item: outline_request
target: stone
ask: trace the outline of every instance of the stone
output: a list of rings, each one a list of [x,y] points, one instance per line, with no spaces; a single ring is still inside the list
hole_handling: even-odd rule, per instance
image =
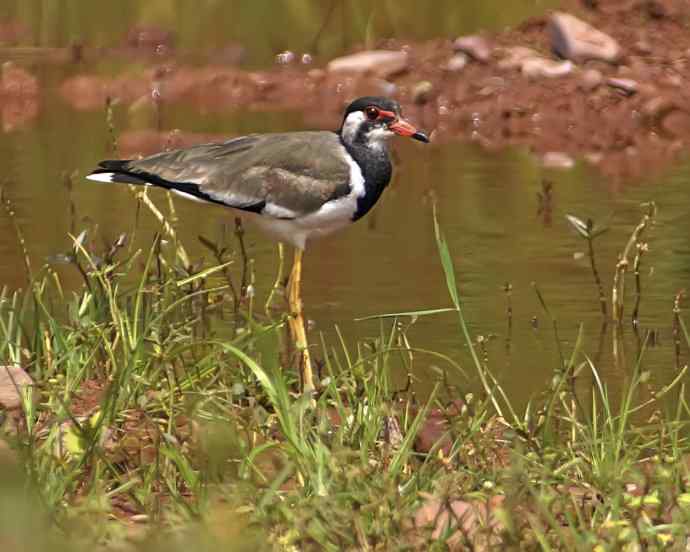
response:
[[[457,53],[449,59],[443,68],[447,71],[455,73],[460,72],[465,68],[468,62],[468,56],[463,53]]]
[[[557,61],[539,57],[532,57],[523,61],[521,69],[522,74],[530,78],[557,78],[571,74],[575,70],[575,66],[570,60],[561,61]]]
[[[530,59],[543,57],[537,52],[531,48],[520,46],[516,46],[514,47],[509,47],[502,50],[502,58],[498,63],[498,67],[501,69],[521,69],[525,61]]]
[[[563,152],[547,152],[542,157],[542,165],[546,168],[564,170],[568,170],[573,168],[576,162],[567,154]]]
[[[414,446],[415,451],[421,453],[429,453],[434,447],[443,452],[444,456],[448,457],[450,455],[453,443],[450,433],[451,426],[450,421],[462,415],[466,410],[466,406],[463,401],[456,399],[446,408],[442,410],[437,408],[432,409],[422,424],[415,439]]]
[[[487,39],[480,35],[467,35],[469,36],[458,37],[453,43],[453,49],[457,52],[461,52],[468,55],[473,59],[482,63],[487,63],[490,61],[492,53],[492,47]]]
[[[19,409],[22,405],[22,399],[21,394],[22,390],[29,386],[33,385],[33,380],[20,366],[7,365],[9,366],[0,366],[0,406],[8,410]]]
[[[601,72],[595,69],[588,69],[583,71],[581,76],[579,85],[582,89],[586,91],[590,91],[594,90],[600,86],[603,82],[604,78]]]
[[[421,81],[414,85],[412,92],[412,99],[415,104],[422,105],[427,103],[430,99],[434,90],[433,84],[430,81],[426,80],[425,81]]]
[[[384,79],[391,76],[404,72],[408,66],[408,59],[406,53],[400,51],[382,50],[369,50],[333,59],[327,64],[327,71],[334,73],[345,73],[364,74],[369,73]]]
[[[609,78],[606,82],[608,86],[620,91],[629,96],[634,94],[638,92],[638,82],[632,79],[622,78]]]
[[[556,12],[549,18],[549,30],[551,45],[554,51],[563,58],[571,60],[576,63],[580,63],[590,60],[596,60],[614,63],[620,59],[622,51],[619,43],[612,37],[598,30],[584,21],[570,14],[562,12]]]
[[[465,549],[462,545],[465,539],[472,541],[477,550],[498,549],[501,543],[500,534],[505,528],[496,514],[496,510],[503,507],[505,500],[504,496],[498,495],[485,500],[472,499],[464,500],[458,498],[443,500],[429,496],[416,512],[414,518],[414,525],[419,530],[425,530],[432,540],[438,540],[450,533],[449,537],[443,542],[452,550]]]

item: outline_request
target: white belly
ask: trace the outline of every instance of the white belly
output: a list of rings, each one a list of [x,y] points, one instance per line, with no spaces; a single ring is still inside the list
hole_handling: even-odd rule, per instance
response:
[[[347,196],[326,203],[318,210],[305,216],[293,219],[280,219],[260,214],[242,212],[242,216],[259,226],[263,231],[280,241],[288,243],[300,249],[304,249],[308,240],[324,236],[343,228],[352,222],[357,206],[357,197],[352,193]]]

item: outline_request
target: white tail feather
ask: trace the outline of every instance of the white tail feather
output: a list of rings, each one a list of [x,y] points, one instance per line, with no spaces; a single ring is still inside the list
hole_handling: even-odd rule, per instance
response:
[[[99,173],[95,173],[87,175],[86,179],[93,181],[108,183],[116,182],[116,174],[112,172],[101,172]]]

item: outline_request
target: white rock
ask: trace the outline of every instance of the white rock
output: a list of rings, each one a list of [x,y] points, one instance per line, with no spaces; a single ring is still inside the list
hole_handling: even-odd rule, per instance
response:
[[[329,62],[327,66],[328,71],[339,73],[350,73],[361,74],[370,73],[381,78],[385,78],[402,72],[408,68],[408,59],[406,53],[400,51],[380,50],[369,50],[350,55],[337,58]]]
[[[621,78],[610,78],[606,81],[609,86],[618,90],[629,96],[635,94],[638,90],[638,85],[637,81],[631,79]]]
[[[444,67],[445,70],[451,72],[459,72],[464,69],[468,62],[468,56],[463,53],[458,53],[451,57],[447,62]]]
[[[580,80],[579,86],[586,91],[591,91],[599,87],[602,83],[604,78],[601,72],[595,69],[586,69],[582,74]]]
[[[596,29],[589,24],[570,14],[562,12],[555,12],[549,20],[549,31],[553,50],[561,56],[574,62],[579,63],[589,60],[599,60],[611,63],[616,62],[621,56],[621,48],[618,42],[608,35]]]
[[[502,69],[522,69],[523,63],[529,59],[543,57],[537,52],[531,48],[520,46],[513,47],[509,47],[502,50],[502,58],[498,63],[498,67]]]
[[[487,39],[480,35],[468,35],[456,39],[453,44],[454,51],[465,53],[475,60],[483,63],[487,63],[490,61],[492,53],[492,47]]]
[[[544,58],[535,58],[527,58],[522,64],[521,70],[523,74],[529,78],[538,78],[542,77],[551,78],[555,78],[565,76],[573,72],[575,66],[570,60],[560,61],[556,61]]]

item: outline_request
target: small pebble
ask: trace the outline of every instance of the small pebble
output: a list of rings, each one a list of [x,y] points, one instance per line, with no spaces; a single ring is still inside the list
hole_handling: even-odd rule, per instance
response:
[[[295,58],[295,54],[288,50],[277,54],[275,59],[277,64],[281,65],[285,65],[289,64],[293,62]]]
[[[631,79],[621,78],[610,78],[605,82],[611,87],[622,92],[626,95],[630,96],[635,94],[638,90],[638,85],[637,81]]]
[[[479,35],[470,35],[457,38],[453,44],[454,51],[465,53],[475,60],[484,63],[488,63],[491,57],[492,52],[492,48],[487,39]]]
[[[581,88],[587,91],[591,91],[597,88],[602,84],[603,80],[603,76],[601,72],[595,69],[588,69],[583,72],[581,77],[580,84]]]
[[[468,56],[463,53],[457,53],[449,59],[444,68],[447,71],[456,73],[462,71],[466,66],[468,62]]]
[[[429,81],[420,81],[413,87],[412,94],[412,98],[413,102],[419,105],[422,105],[428,102],[430,98],[433,91],[433,84]]]

